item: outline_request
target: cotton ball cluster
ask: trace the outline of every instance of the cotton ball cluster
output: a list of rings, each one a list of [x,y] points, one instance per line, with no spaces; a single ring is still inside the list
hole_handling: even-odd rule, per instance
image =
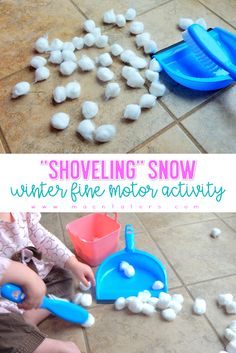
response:
[[[81,37],[74,37],[72,40],[72,42],[74,46],[77,50],[81,50],[84,46],[84,39]]]
[[[105,67],[101,67],[99,68],[98,69],[96,75],[98,79],[104,82],[106,82],[112,80],[114,76],[114,73],[109,69]]]
[[[75,47],[73,43],[71,42],[64,42],[63,45],[62,50],[66,50],[75,51]]]
[[[92,305],[92,295],[89,293],[78,293],[74,296],[73,301],[74,303],[79,304],[80,304],[85,307],[88,307]]]
[[[96,40],[95,36],[91,33],[89,33],[85,35],[84,38],[84,44],[88,47],[92,47],[95,43]]]
[[[106,35],[101,35],[97,37],[95,43],[96,47],[101,48],[103,48],[107,46],[108,44],[108,36]]]
[[[143,308],[143,303],[140,299],[135,297],[134,299],[128,302],[128,306],[127,304],[129,310],[133,313],[137,314],[142,312]]]
[[[124,297],[120,297],[115,301],[114,305],[116,310],[123,310],[126,306],[126,299]]]
[[[166,91],[166,89],[165,85],[162,84],[158,82],[153,81],[150,86],[149,88],[149,92],[153,95],[157,97],[160,97],[164,95]]]
[[[56,51],[51,51],[50,55],[48,59],[49,62],[55,64],[61,64],[63,62],[63,58],[62,53],[60,50],[54,50]]]
[[[182,304],[177,301],[172,299],[170,303],[169,304],[168,308],[172,309],[177,315],[180,311],[181,313],[182,308]]]
[[[97,60],[100,65],[105,67],[110,66],[113,62],[113,61],[109,53],[104,53],[100,55]]]
[[[182,305],[184,302],[184,298],[182,294],[173,294],[172,296],[172,300],[176,301]]]
[[[134,267],[127,262],[126,261],[122,261],[120,264],[120,267],[119,267],[121,271],[123,271],[125,276],[129,278],[133,277],[135,275],[135,271]]]
[[[94,21],[89,19],[85,21],[83,25],[84,30],[89,33],[93,32],[93,31],[96,27],[96,25]]]
[[[83,293],[79,292],[75,294],[73,300],[74,303],[76,304],[80,304]]]
[[[112,140],[116,133],[116,129],[113,125],[107,124],[105,124],[98,127],[95,132],[95,139],[97,142],[101,142],[103,143],[108,142]]]
[[[73,51],[69,50],[63,50],[61,54],[62,54],[63,61],[72,61],[76,62],[77,60],[77,58]]]
[[[154,107],[156,103],[156,96],[155,96],[151,94],[145,94],[143,95],[142,95],[140,99],[139,104],[141,108],[148,108],[146,109]]]
[[[135,40],[136,44],[138,48],[143,47],[144,47],[145,43],[149,41],[151,38],[150,33],[146,32],[136,35]]]
[[[218,228],[213,228],[211,231],[210,236],[213,238],[218,238],[220,236],[221,232],[222,231]]]
[[[99,27],[95,27],[95,28],[92,32],[93,36],[94,35],[96,41],[101,35],[101,28]]]
[[[136,55],[133,51],[128,49],[129,50],[125,50],[120,54],[120,58],[122,62],[126,63],[130,63],[131,59],[135,57],[136,57]]]
[[[235,353],[236,351],[236,322],[235,320],[231,322],[229,326],[225,329],[224,333],[224,337],[229,341],[228,345],[226,347],[227,352],[230,353]]]
[[[136,56],[132,57],[131,56],[129,63],[131,66],[137,69],[142,69],[147,67],[147,61],[143,58]]]
[[[124,15],[122,14],[118,14],[116,17],[116,25],[121,28],[122,26],[123,28],[126,24],[126,19]]]
[[[86,327],[84,328],[88,328],[94,325],[95,321],[95,320],[94,316],[90,313],[89,312],[88,319],[80,326]]]
[[[70,116],[67,114],[63,112],[59,112],[54,114],[51,119],[51,126],[56,129],[59,130],[63,130],[67,128],[69,124],[70,120]]]
[[[133,21],[135,19],[136,15],[136,10],[134,8],[130,8],[126,11],[125,15],[125,19],[128,21]]]
[[[11,97],[14,99],[18,97],[23,95],[27,95],[29,93],[30,89],[30,84],[27,82],[23,81],[18,83],[13,87],[11,94]]]
[[[78,60],[78,65],[82,71],[90,71],[94,69],[95,67],[94,61],[89,57],[85,55],[81,55],[83,56]]]
[[[80,96],[81,88],[79,83],[75,81],[71,82],[70,82],[66,85],[65,90],[66,90],[66,94],[67,98],[74,99],[78,98]]]
[[[155,307],[152,305],[148,303],[143,303],[142,313],[147,316],[151,316],[155,313],[156,313]]]
[[[135,68],[128,66],[123,66],[122,71],[122,78],[123,76],[126,80],[131,76],[137,72],[138,72]]]
[[[108,83],[105,89],[105,96],[106,100],[109,100],[110,98],[114,98],[118,96],[119,95],[121,90],[119,84],[117,83]]]
[[[148,297],[147,303],[150,304],[155,308],[159,300],[158,298],[154,297],[150,297],[149,299]]]
[[[128,76],[127,82],[126,82],[129,87],[136,88],[142,88],[144,86],[145,80],[143,78],[139,73],[140,72],[133,72],[133,74]]]
[[[167,293],[163,292],[161,292],[159,296],[159,300],[156,306],[158,309],[162,310],[167,309],[171,301],[171,295]]]
[[[40,53],[43,53],[49,51],[50,47],[49,46],[48,37],[46,36],[42,37],[41,37],[36,40],[35,45],[35,50]]]
[[[113,9],[106,11],[103,16],[103,22],[106,24],[112,24],[116,23],[116,15]]]
[[[226,313],[229,314],[236,314],[236,302],[232,301],[232,302],[227,304],[226,307]]]
[[[180,18],[178,22],[178,27],[179,25],[180,29],[185,30],[187,30],[189,26],[190,26],[195,22],[192,19],[188,18]]]
[[[138,120],[141,114],[141,109],[139,105],[135,104],[131,104],[127,105],[124,111],[124,115],[122,116],[126,119],[133,120]]]
[[[138,298],[144,303],[148,302],[148,301],[151,297],[151,293],[147,290],[145,290],[143,291],[138,293]]]
[[[95,125],[90,119],[86,119],[82,121],[81,121],[77,127],[76,131],[86,140],[91,141],[93,141],[93,137],[95,130]]]
[[[63,47],[63,43],[60,39],[56,38],[50,43],[50,51],[57,51],[57,50],[61,51]]]
[[[61,63],[60,66],[59,70],[62,75],[66,76],[70,76],[77,68],[77,64],[75,62],[71,61],[65,61]]]
[[[31,66],[36,69],[45,65],[46,65],[47,61],[44,57],[39,56],[35,56],[31,58],[30,64]]]
[[[161,313],[162,316],[165,320],[170,322],[175,320],[176,318],[176,313],[173,309],[169,308],[164,310]]]
[[[152,71],[148,69],[149,70],[145,70],[145,77],[148,81],[152,82],[156,81],[155,82],[159,81],[159,73],[157,72]]]
[[[86,101],[82,103],[82,113],[85,119],[91,119],[95,117],[98,112],[98,107],[97,103],[90,101]]]
[[[162,281],[157,280],[157,281],[154,282],[152,286],[152,289],[155,290],[159,290],[164,288],[164,285]]]
[[[236,340],[236,332],[230,329],[231,328],[226,328],[224,332],[224,336],[228,341],[235,340]]]
[[[236,353],[236,340],[231,340],[233,341],[230,341],[226,347],[227,353]]]
[[[49,75],[50,77],[50,72],[48,68],[44,66],[40,67],[35,70],[35,82],[43,81],[44,80],[48,79]]]
[[[206,313],[206,301],[204,299],[200,298],[196,298],[193,304],[193,312],[197,315],[202,315]]]
[[[65,87],[63,86],[59,86],[55,88],[53,92],[53,98],[56,103],[61,103],[65,101],[67,96],[66,93]]]
[[[110,50],[113,56],[118,56],[124,51],[123,49],[119,44],[115,43],[113,45],[112,43]]]
[[[87,290],[91,289],[92,285],[91,286],[91,281],[90,283],[89,281],[87,286],[82,283],[84,282],[80,282],[79,285],[80,289],[83,291],[89,291]]]
[[[130,25],[130,29],[129,30],[131,34],[137,35],[143,33],[144,29],[144,27],[143,23],[138,21],[135,21]]]
[[[158,61],[154,58],[150,61],[149,66],[149,70],[157,72],[160,72],[162,69]]]
[[[233,295],[229,293],[224,293],[226,294],[219,294],[217,300],[218,305],[224,307],[227,314],[236,314],[236,302],[233,301]]]
[[[145,54],[153,54],[157,52],[158,48],[156,42],[153,40],[148,40],[150,41],[146,41],[144,45],[144,50]]]

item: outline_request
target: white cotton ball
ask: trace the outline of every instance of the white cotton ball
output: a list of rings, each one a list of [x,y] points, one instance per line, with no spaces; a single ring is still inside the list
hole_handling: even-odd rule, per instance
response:
[[[84,282],[80,282],[79,285],[80,289],[83,291],[89,291],[87,290],[91,289],[92,285],[91,286],[91,281],[90,283],[89,281],[87,286],[82,283]]]
[[[169,304],[168,308],[173,309],[177,315],[180,311],[181,313],[182,307],[182,306],[179,302],[175,300],[171,300],[171,302]]]
[[[62,53],[61,51],[57,50],[53,51],[51,51],[48,61],[51,63],[56,64],[61,64],[63,60]]]
[[[150,37],[150,33],[146,32],[139,34],[135,37],[135,41],[138,48],[143,47],[146,42],[150,40],[151,36]]]
[[[43,66],[38,68],[35,71],[35,82],[37,82],[45,80],[50,76],[50,72],[48,68]]]
[[[120,14],[116,16],[116,25],[121,28],[122,26],[123,28],[126,24],[126,20],[124,15]]]
[[[227,304],[226,307],[226,312],[229,314],[236,314],[236,302],[235,302],[231,301],[233,302]]]
[[[156,311],[153,305],[152,305],[148,303],[143,303],[142,313],[147,316],[152,316]]]
[[[202,315],[206,313],[206,301],[204,299],[200,298],[196,298],[193,304],[193,312],[198,315]]]
[[[130,104],[126,106],[124,113],[124,115],[123,115],[125,119],[134,120],[138,120],[138,117],[139,119],[141,113],[141,109],[139,105],[135,104]]]
[[[92,305],[92,297],[90,293],[83,293],[82,297],[81,298],[80,304],[85,307],[88,307]]]
[[[124,269],[124,273],[126,277],[130,278],[134,276],[135,276],[135,270],[133,266],[131,265],[130,265]]]
[[[236,353],[236,340],[231,340],[233,341],[230,341],[228,345],[227,344],[226,349],[227,353]]]
[[[144,52],[147,54],[152,54],[156,53],[158,49],[157,46],[156,42],[152,40],[147,40],[149,41],[145,42],[144,47]]]
[[[121,271],[125,271],[123,270],[129,266],[129,263],[125,261],[121,261],[119,268]]]
[[[161,292],[159,296],[159,300],[156,306],[158,309],[162,310],[168,308],[169,305],[171,301],[171,295],[167,293],[163,292]]]
[[[117,83],[108,83],[105,89],[105,97],[107,101],[108,99],[117,97],[120,93],[121,90],[119,84]]]
[[[152,71],[148,69],[149,70],[145,70],[145,77],[148,81],[152,82],[156,81],[156,83],[159,79],[159,73],[157,72]]]
[[[92,141],[93,141],[93,135],[95,130],[95,126],[91,120],[90,119],[86,119],[79,123],[76,130],[85,140]]]
[[[23,81],[18,83],[13,87],[11,95],[12,98],[16,98],[23,95],[27,95],[29,93],[30,89],[30,84],[27,82]]]
[[[120,55],[121,62],[122,60],[125,63],[130,63],[130,60],[135,57],[136,57],[136,54],[131,50],[124,50]]]
[[[188,18],[180,18],[178,24],[179,27],[183,30],[187,30],[188,27],[194,23],[192,19]]]
[[[174,300],[181,304],[185,303],[184,302],[184,298],[182,294],[173,294],[172,296],[172,300]]]
[[[71,42],[64,42],[63,45],[62,50],[67,50],[74,51],[75,49],[75,47],[73,43]]]
[[[116,134],[116,130],[114,126],[112,125],[106,124],[98,127],[95,132],[95,140],[99,142],[107,142],[111,140],[115,135]]]
[[[113,9],[110,10],[105,12],[103,16],[103,22],[107,24],[114,24],[116,21],[116,17],[115,13]]]
[[[125,308],[126,304],[126,299],[124,297],[120,297],[115,301],[114,305],[116,310],[123,310]]]
[[[91,33],[89,33],[85,35],[84,38],[84,44],[88,47],[90,47],[94,45],[96,40],[95,36]]]
[[[140,99],[139,104],[141,108],[151,108],[155,106],[156,102],[156,97],[153,95],[149,94],[145,94],[140,97]]]
[[[138,297],[132,296],[128,297],[126,299],[126,304],[127,304],[132,301],[136,299]]]
[[[134,73],[138,72],[135,68],[128,66],[124,66],[122,69],[122,78],[123,76],[126,80],[127,79],[133,75]]]
[[[59,39],[57,38],[53,40],[50,44],[50,49],[51,51],[62,50],[63,46],[63,42]]]
[[[108,44],[108,36],[106,35],[99,35],[101,36],[97,36],[99,37],[97,38],[95,43],[96,47],[101,48],[103,48],[107,46]]]
[[[101,54],[98,58],[98,63],[103,66],[105,67],[110,66],[113,62],[113,61],[109,53],[105,53]]]
[[[221,353],[227,353],[229,352],[223,351],[218,352]]]
[[[152,305],[152,306],[156,307],[157,303],[158,303],[159,299],[155,297],[150,297],[147,301],[147,303]]]
[[[61,74],[67,76],[71,75],[76,69],[77,68],[77,64],[75,62],[71,61],[65,61],[60,64],[60,69],[59,69]]]
[[[228,327],[229,328],[236,333],[236,320],[233,320]]]
[[[65,101],[66,99],[66,91],[64,86],[59,86],[55,88],[53,92],[53,98],[56,103],[61,103]]]
[[[112,80],[114,76],[114,73],[109,69],[105,67],[101,67],[99,68],[98,69],[96,75],[98,79],[104,82],[106,82]]]
[[[135,21],[131,23],[129,31],[130,31],[130,33],[137,35],[143,33],[144,29],[144,26],[142,22]]]
[[[72,42],[74,46],[77,50],[81,50],[84,46],[84,39],[81,37],[74,37],[72,40]]]
[[[128,308],[131,312],[136,314],[142,312],[143,306],[143,304],[141,300],[137,298],[134,299],[128,303]]]
[[[51,119],[51,124],[55,129],[62,130],[66,129],[68,127],[70,119],[70,116],[67,114],[63,112],[59,112],[54,114]]]
[[[149,92],[157,97],[160,97],[164,95],[166,90],[166,89],[165,85],[162,84],[158,82],[152,82],[149,88]]]
[[[164,288],[164,285],[162,281],[157,280],[157,281],[154,282],[152,286],[152,289],[155,290],[159,290]]]
[[[170,322],[175,320],[176,318],[176,313],[173,309],[169,308],[164,310],[161,313],[162,316],[165,320]]]
[[[158,61],[154,58],[150,61],[149,66],[149,70],[155,71],[156,72],[160,72],[162,70],[160,65]]]
[[[138,293],[138,297],[141,301],[145,303],[151,298],[151,294],[148,290],[144,290],[144,291]]]
[[[134,8],[130,8],[126,11],[125,15],[125,19],[128,21],[133,21],[136,16],[136,10]]]
[[[78,65],[82,71],[90,71],[94,69],[95,67],[94,61],[89,57],[85,55],[81,55],[83,56],[78,60]]]
[[[224,337],[229,341],[234,340],[236,340],[236,332],[235,332],[229,328],[226,328],[224,333]]]
[[[218,238],[220,236],[221,232],[222,231],[218,228],[213,228],[211,231],[210,236],[213,238]]]
[[[86,101],[82,103],[82,113],[85,119],[91,119],[95,117],[98,112],[98,105],[94,102],[90,101]]]
[[[76,62],[77,60],[77,58],[74,52],[69,50],[64,50],[63,49],[62,54],[63,61],[72,61]]]
[[[131,66],[138,69],[142,69],[147,67],[147,61],[143,58],[136,56],[131,58],[129,63],[130,63]]]
[[[101,35],[101,28],[99,27],[95,27],[95,29],[91,32],[94,36],[95,38],[95,42]]]
[[[90,313],[89,312],[88,319],[86,320],[87,321],[80,325],[86,328],[88,328],[94,325],[95,321],[95,320],[94,316]]]
[[[44,57],[39,56],[35,56],[31,58],[30,64],[31,66],[36,69],[45,65],[46,65],[47,61]]]
[[[66,86],[65,88],[67,97],[71,99],[75,99],[79,97],[80,96],[81,88],[79,83],[75,81],[73,82],[69,82]]]
[[[207,24],[204,18],[200,18],[196,20],[195,23],[201,26],[202,26],[206,31],[208,28]]]
[[[76,293],[73,299],[73,302],[76,304],[80,304],[83,293],[79,292],[77,293]]]
[[[112,43],[110,50],[113,56],[118,56],[124,51],[123,49],[119,44],[115,43],[113,45]]]
[[[142,88],[144,85],[145,81],[141,75],[137,72],[135,72],[131,75],[133,76],[129,76],[127,82],[126,82],[128,86],[132,87],[133,88]]]
[[[84,30],[87,32],[92,32],[95,28],[96,26],[94,21],[92,20],[86,20],[83,25]]]
[[[225,306],[229,304],[233,301],[233,295],[229,293],[225,293],[227,294],[222,294],[218,295],[217,301],[220,306]]]
[[[42,53],[49,51],[49,45],[47,36],[43,37],[41,37],[36,40],[35,44],[35,48],[37,52]]]

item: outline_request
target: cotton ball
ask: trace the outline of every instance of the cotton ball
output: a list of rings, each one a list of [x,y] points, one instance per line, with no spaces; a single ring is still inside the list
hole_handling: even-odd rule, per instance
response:
[[[99,68],[98,69],[96,75],[98,79],[104,82],[106,82],[112,80],[114,76],[114,73],[109,69],[105,67],[101,67]]]
[[[106,124],[98,127],[95,132],[95,140],[99,142],[107,142],[111,140],[115,136],[116,132],[116,130],[114,126],[112,125]]]
[[[96,40],[95,45],[97,46],[95,47],[102,48],[103,48],[107,46],[108,44],[108,36],[106,35],[100,35]]]
[[[217,301],[220,306],[225,306],[229,304],[233,301],[233,295],[229,293],[225,293],[227,294],[222,294],[218,295]]]
[[[78,65],[82,71],[90,71],[94,69],[95,67],[94,61],[89,57],[85,55],[81,55],[83,56],[78,60]]]
[[[73,299],[73,302],[76,304],[80,304],[83,293],[79,293],[81,292],[77,293],[76,293]]]
[[[220,236],[221,232],[222,231],[218,228],[213,228],[211,231],[210,236],[213,238],[218,238]]]
[[[141,301],[146,303],[151,297],[151,293],[147,290],[145,290],[143,291],[138,293],[138,297]]]
[[[95,28],[96,26],[94,21],[92,20],[86,20],[83,25],[84,30],[87,32],[92,32]]]
[[[165,85],[162,84],[158,82],[152,82],[149,88],[149,92],[157,97],[160,97],[164,95],[166,90],[166,89]]]
[[[98,112],[98,105],[94,102],[90,101],[86,101],[82,103],[82,113],[85,119],[91,119],[95,117]]]
[[[156,306],[158,309],[162,310],[168,308],[169,305],[171,301],[171,297],[170,294],[163,292],[161,292],[159,296],[159,300]]]
[[[227,344],[226,349],[227,353],[236,353],[236,340],[231,340],[233,341],[230,341],[228,345]]]
[[[188,18],[180,18],[178,24],[179,27],[183,30],[187,30],[188,27],[194,23],[192,19]]]
[[[195,23],[201,26],[202,26],[206,31],[208,27],[206,22],[204,18],[200,18],[196,20]]]
[[[142,22],[134,21],[130,26],[130,33],[137,35],[143,33],[144,29],[144,26]]]
[[[37,68],[35,72],[35,82],[37,82],[45,80],[50,76],[50,72],[48,68],[43,66],[38,68]]]
[[[229,314],[236,314],[236,302],[235,302],[231,301],[233,302],[227,304],[226,307],[226,312]]]
[[[130,265],[124,269],[124,273],[126,277],[130,278],[134,276],[135,276],[135,270],[133,266],[131,265]]]
[[[125,261],[121,261],[119,268],[121,271],[125,271],[123,270],[129,266],[129,263]]]
[[[81,88],[79,83],[75,81],[73,82],[69,82],[66,86],[65,88],[67,97],[71,99],[75,99],[79,97],[80,96]]]
[[[89,312],[88,319],[86,320],[87,321],[80,325],[86,328],[88,328],[94,325],[95,321],[95,320],[94,316],[90,313]]]
[[[81,37],[74,37],[72,40],[72,42],[74,46],[77,50],[81,50],[84,46],[84,39]]]
[[[63,42],[59,39],[57,38],[53,40],[50,44],[50,49],[51,51],[62,50],[63,46]]]
[[[132,301],[136,299],[138,297],[132,296],[128,297],[126,299],[126,304],[127,304]]]
[[[156,72],[160,72],[162,70],[160,65],[158,61],[154,58],[150,61],[149,66],[149,70],[155,71]]]
[[[140,34],[139,34],[135,37],[135,41],[138,48],[143,47],[147,41],[149,41],[151,37],[150,34],[151,33],[145,32]]]
[[[233,320],[228,327],[229,328],[236,333],[236,320]]]
[[[144,86],[145,81],[142,77],[138,72],[134,72],[132,76],[129,76],[127,81],[127,85],[133,88],[140,88]]]
[[[169,308],[164,310],[161,313],[162,316],[165,320],[170,322],[175,320],[176,318],[176,313],[173,309]]]
[[[95,29],[91,32],[94,36],[96,41],[101,35],[101,28],[99,27],[95,27]]]
[[[66,92],[65,87],[61,86],[59,86],[55,88],[53,92],[53,98],[56,103],[61,103],[65,101],[66,99]]]
[[[136,54],[131,50],[124,50],[120,55],[121,62],[122,60],[125,63],[130,63],[130,60],[135,57],[136,57]]]
[[[107,101],[108,99],[117,97],[120,93],[121,90],[119,84],[117,83],[108,83],[105,89],[105,96]]]
[[[162,282],[158,280],[154,282],[152,286],[152,289],[155,290],[159,290],[164,288],[164,286],[163,282]]]
[[[67,114],[63,112],[59,112],[54,114],[51,119],[51,123],[52,127],[58,130],[63,130],[67,128],[69,124],[70,118],[71,117]]]
[[[156,42],[152,40],[147,41],[144,45],[144,52],[147,54],[152,54],[156,53],[158,49],[157,46]]]
[[[138,69],[142,69],[147,67],[147,61],[143,58],[141,58],[137,56],[131,58],[129,63],[130,63],[131,66]]]
[[[51,51],[48,61],[54,64],[61,64],[63,60],[62,54],[61,51],[57,50],[53,51]]]
[[[123,49],[119,44],[115,43],[113,45],[112,43],[110,50],[113,56],[119,56],[123,51]]]
[[[35,44],[35,48],[37,52],[42,53],[49,51],[49,45],[47,36],[43,37],[41,37],[36,40]]]
[[[123,297],[121,297],[117,299],[114,304],[116,310],[123,310],[125,308],[126,304],[126,299]]]
[[[155,297],[150,297],[147,301],[147,303],[152,305],[152,306],[156,307],[157,303],[158,303],[159,299]]]
[[[77,60],[77,58],[73,51],[68,50],[64,50],[63,49],[62,54],[63,61],[72,61],[76,62]]]
[[[103,66],[105,67],[110,66],[113,62],[113,61],[109,53],[105,53],[101,54],[98,58],[98,63]]]
[[[88,47],[90,47],[94,45],[96,40],[95,36],[91,33],[89,33],[85,35],[84,38],[84,44]]]
[[[218,352],[221,353],[227,353],[229,352],[223,351]]]
[[[169,304],[168,308],[173,309],[177,315],[180,311],[181,313],[182,307],[182,306],[179,302],[175,300],[171,300],[171,302]]]
[[[126,80],[127,79],[133,75],[133,74],[137,72],[138,71],[134,68],[129,66],[124,66],[122,69],[122,78],[123,76]]]
[[[122,26],[123,28],[126,24],[126,20],[124,15],[120,14],[116,16],[116,25],[121,28]]]
[[[61,74],[65,76],[69,76],[70,75],[76,70],[77,66],[77,64],[75,62],[71,61],[65,61],[60,64],[60,69],[59,69]]]
[[[91,294],[87,293],[83,293],[81,299],[80,304],[85,307],[88,307],[92,305],[92,298]]]
[[[137,298],[134,299],[128,303],[128,308],[131,312],[136,314],[142,312],[143,306],[143,304],[141,300]]]
[[[23,95],[27,95],[29,93],[30,89],[30,84],[27,82],[23,81],[18,83],[13,87],[11,95],[12,98],[16,98]]]
[[[128,21],[133,21],[136,16],[136,10],[134,8],[130,8],[126,11],[125,15],[125,19]]]
[[[151,108],[155,106],[156,102],[156,97],[153,95],[149,94],[145,94],[143,95],[142,95],[140,99],[139,104],[141,108]]]
[[[31,66],[36,69],[45,65],[46,65],[47,61],[44,57],[39,56],[35,56],[31,59],[30,64]]]
[[[124,115],[123,115],[125,119],[135,120],[139,120],[137,119],[139,118],[141,113],[141,109],[139,105],[135,104],[130,104],[126,106],[124,113]]]
[[[153,305],[152,305],[148,303],[143,303],[142,313],[147,316],[152,316],[156,311]]]
[[[93,135],[95,130],[95,126],[91,120],[90,119],[86,119],[79,123],[76,130],[85,140],[92,141],[93,141]]]
[[[193,312],[198,315],[202,315],[206,313],[206,302],[205,300],[200,298],[196,298],[193,304]]]
[[[84,282],[80,282],[79,285],[80,289],[83,291],[87,291],[92,287],[91,282],[90,283],[89,281],[87,286],[82,283]]]
[[[229,341],[234,340],[236,340],[236,332],[235,332],[229,328],[226,328],[224,333],[224,337]]]
[[[116,21],[116,17],[115,13],[113,9],[110,10],[105,12],[103,16],[103,22],[106,24],[114,24]]]
[[[185,303],[184,302],[184,298],[182,294],[173,294],[172,296],[172,300],[174,300],[180,303],[181,304]]]
[[[63,45],[62,50],[67,50],[74,51],[75,49],[75,47],[73,43],[71,42],[64,42]]]

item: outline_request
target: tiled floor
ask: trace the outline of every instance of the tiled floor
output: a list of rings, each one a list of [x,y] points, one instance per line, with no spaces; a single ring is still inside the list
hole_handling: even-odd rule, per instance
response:
[[[137,247],[151,253],[159,258],[166,267],[169,279],[170,292],[182,293],[185,299],[183,311],[173,323],[167,323],[157,314],[150,318],[131,314],[126,311],[116,312],[111,304],[98,304],[94,301],[93,306],[90,310],[97,320],[92,328],[86,330],[53,318],[48,319],[41,325],[41,329],[51,337],[74,341],[80,348],[82,353],[118,353],[127,351],[131,353],[186,353],[190,351],[194,353],[204,352],[211,353],[217,353],[224,348],[226,341],[223,336],[224,329],[231,321],[236,319],[236,315],[226,315],[222,309],[216,306],[216,295],[223,292],[229,292],[236,295],[236,267],[235,260],[236,252],[235,248],[236,234],[236,214],[152,214],[119,214],[118,217],[123,229],[124,225],[128,222],[133,224],[136,232],[136,243]],[[82,215],[80,214],[42,214],[42,223],[71,248],[71,244],[65,229],[66,224],[72,220]],[[207,302],[207,314],[200,317],[192,314],[191,307],[193,300],[198,296],[205,298]],[[223,231],[219,239],[213,239],[208,235],[213,227],[218,227]],[[121,237],[121,247],[123,243],[123,231]]]
[[[122,64],[115,58],[112,68],[122,87],[122,92],[119,97],[105,103],[103,98],[104,86],[95,80],[95,72],[86,74],[76,72],[73,76],[65,78],[58,75],[57,68],[50,65],[51,76],[47,81],[33,85],[30,95],[14,101],[10,101],[10,92],[13,85],[22,80],[33,82],[33,71],[28,68],[28,63],[33,53],[33,44],[36,38],[48,32],[50,40],[56,37],[69,41],[73,36],[82,34],[82,23],[87,18],[92,18],[109,35],[111,43],[116,41],[126,48],[132,47],[136,51],[133,37],[128,34],[128,25],[122,29],[102,25],[101,18],[104,11],[112,7],[118,12],[123,13],[128,6],[135,6],[138,14],[137,19],[143,22],[147,31],[151,33],[161,49],[180,40],[181,34],[176,25],[179,18],[183,16],[196,18],[203,17],[207,20],[209,27],[221,26],[233,32],[236,28],[235,17],[236,5],[235,1],[191,0],[158,0],[98,1],[88,0],[30,1],[2,0],[0,4],[0,45],[1,49],[0,82],[0,152],[25,153],[63,152],[90,153],[138,152],[169,153],[236,153],[235,134],[236,108],[235,103],[235,87],[231,87],[221,92],[195,92],[179,86],[162,74],[161,78],[167,86],[167,93],[152,110],[144,112],[139,121],[131,123],[123,122],[122,113],[126,104],[138,102],[141,95],[146,89],[131,90],[126,87],[120,75]],[[83,141],[75,132],[76,127],[81,118],[81,103],[85,100],[96,100],[100,106],[99,116],[95,120],[96,124],[113,123],[117,126],[117,135],[112,142],[105,144],[91,144]],[[73,79],[79,80],[82,88],[81,96],[79,100],[55,106],[51,100],[51,94],[54,87],[63,84]],[[58,111],[65,111],[71,115],[71,124],[67,130],[60,132],[52,131],[49,124],[51,115]],[[93,49],[82,50],[95,58],[100,51],[107,51]]]

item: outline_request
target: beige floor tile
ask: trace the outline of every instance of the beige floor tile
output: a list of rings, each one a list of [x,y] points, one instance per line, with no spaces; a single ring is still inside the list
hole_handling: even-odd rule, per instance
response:
[[[236,153],[236,119],[235,121],[236,107],[234,100],[236,89],[236,85],[219,96],[202,108],[188,117],[182,123],[195,138],[205,149],[209,153]]]
[[[235,216],[235,213],[232,213],[226,212],[224,213],[216,213],[218,217],[220,217],[222,219],[233,217]]]
[[[56,37],[66,41],[70,40],[78,33],[85,18],[81,14],[70,1],[63,0],[53,1],[46,0],[38,1],[32,1],[28,0],[19,2],[15,0],[8,1],[4,0],[0,5],[1,18],[0,19],[0,26],[1,30],[0,35],[1,51],[2,53],[1,58],[0,79],[27,66],[30,59],[34,52],[33,48],[35,40],[39,37],[46,34],[52,39]]]
[[[1,141],[0,142],[0,153],[5,153],[5,150]]]
[[[216,335],[207,322],[204,317],[196,317],[191,314],[191,309],[192,301],[185,290],[178,290],[178,293],[182,293],[186,299],[183,311],[177,319],[171,323],[164,322],[158,313],[152,317],[145,317],[141,315],[134,315],[125,310],[119,312],[115,312],[112,305],[99,306],[92,310],[92,312],[96,318],[96,323],[91,329],[87,330],[88,339],[91,352],[96,353],[118,353],[128,351],[131,353],[178,353],[185,353],[189,352],[190,348],[192,353],[199,353],[200,350],[205,352],[212,353],[218,352],[222,349],[221,345]]]
[[[193,143],[178,126],[174,126],[157,137],[150,142],[147,143],[142,147],[135,152],[137,153],[199,153],[198,149]]]
[[[234,217],[230,218],[226,218],[225,217],[224,222],[227,224],[236,231],[236,214],[234,214]]]
[[[223,278],[191,286],[188,287],[193,296],[195,297],[199,296],[205,299],[207,303],[207,312],[206,314],[210,321],[213,326],[214,326],[218,333],[226,344],[227,340],[223,338],[224,329],[229,325],[231,321],[236,319],[236,315],[230,315],[226,314],[223,308],[218,307],[216,300],[218,295],[224,293],[232,293],[234,296],[236,292],[236,276],[231,277]],[[223,262],[220,266],[224,266]]]
[[[236,4],[234,0],[227,0],[223,2],[219,0],[215,1],[216,0],[200,0],[200,2],[204,4],[214,12],[235,27],[236,27],[236,20],[235,16],[236,10]]]
[[[235,248],[236,234],[220,220],[213,220],[189,225],[174,227],[168,229],[152,232],[151,235],[156,241],[176,271],[184,282],[185,283],[193,284],[199,281],[207,280],[236,273],[235,256]],[[213,226],[222,229],[222,234],[220,238],[216,239],[211,238],[209,234]]]
[[[86,353],[87,351],[83,333],[83,329],[78,325],[71,324],[62,320],[55,318],[50,317],[39,326],[40,330],[48,335],[49,339],[50,338],[66,341],[71,341],[75,343],[78,347],[80,349],[81,353]]]
[[[53,234],[59,238],[60,240],[64,242],[64,237],[60,221],[59,215],[56,213],[43,213],[41,214],[42,216],[41,221],[40,221],[43,226]]]

